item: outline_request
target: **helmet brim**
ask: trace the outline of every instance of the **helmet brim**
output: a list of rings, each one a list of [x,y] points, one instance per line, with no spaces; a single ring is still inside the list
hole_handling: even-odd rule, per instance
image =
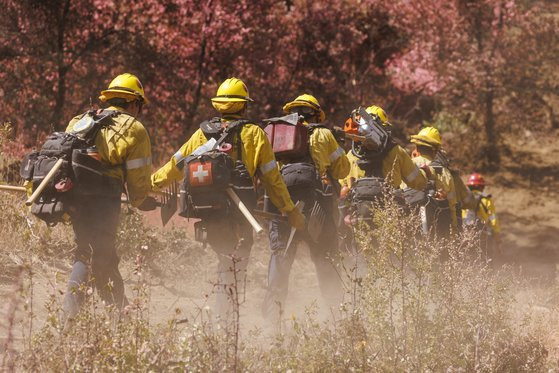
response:
[[[212,102],[254,102],[254,100],[249,97],[244,98],[236,97],[221,97],[217,96],[211,99]]]
[[[410,142],[414,143],[414,144],[426,146],[434,148],[440,148],[442,144],[435,141],[434,140],[422,135],[412,135],[411,138]]]
[[[283,108],[283,112],[287,114],[289,114],[292,108],[297,107],[302,107],[300,106],[308,107],[318,112],[318,121],[323,123],[326,118],[326,114],[325,113],[321,108],[306,101],[299,101],[295,100],[284,105]]]
[[[98,98],[103,102],[104,102],[112,98],[122,98],[126,99],[130,101],[138,100],[138,97],[142,99],[144,104],[148,104],[149,102],[146,97],[139,94],[135,94],[128,91],[116,89],[109,89],[101,91],[101,96]]]

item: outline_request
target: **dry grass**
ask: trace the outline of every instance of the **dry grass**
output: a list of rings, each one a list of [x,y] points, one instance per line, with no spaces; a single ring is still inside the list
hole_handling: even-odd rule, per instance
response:
[[[59,320],[61,296],[58,290],[65,280],[72,239],[70,227],[61,225],[49,230],[41,223],[29,218],[20,197],[0,192],[0,215],[2,223],[0,246],[0,286],[5,312],[0,323],[1,371],[321,371],[531,372],[557,369],[556,353],[557,297],[554,287],[534,290],[507,268],[493,270],[473,244],[472,232],[448,241],[428,239],[417,232],[417,215],[406,214],[389,200],[376,216],[377,230],[359,230],[358,238],[362,245],[365,271],[356,271],[349,259],[338,269],[347,290],[346,301],[325,321],[318,321],[317,308],[309,307],[303,317],[282,319],[272,333],[244,328],[246,320],[238,312],[234,327],[224,327],[214,322],[210,311],[202,306],[191,315],[177,309],[174,317],[155,324],[150,314],[152,283],[182,280],[201,286],[197,274],[209,254],[179,230],[165,231],[145,226],[138,214],[123,214],[118,245],[123,267],[130,269],[132,290],[130,306],[121,314],[103,305],[92,290],[83,310],[72,326],[63,331]],[[35,291],[45,278],[52,283],[50,293],[45,304],[38,304]],[[242,301],[236,298],[233,305],[239,309]],[[50,276],[37,277],[39,272]]]
[[[353,268],[340,268],[348,293],[347,300],[327,322],[317,322],[316,309],[308,309],[305,317],[283,320],[282,333],[266,333],[241,329],[239,339],[230,331],[236,328],[219,328],[204,309],[194,315],[184,315],[177,311],[177,316],[157,325],[150,323],[149,311],[150,291],[149,282],[161,275],[158,270],[163,266],[173,272],[172,261],[178,250],[187,250],[191,265],[183,275],[195,279],[196,263],[204,253],[178,231],[166,236],[145,227],[136,215],[124,215],[120,244],[125,266],[133,266],[133,301],[122,315],[100,303],[93,292],[72,328],[62,333],[59,323],[60,294],[52,293],[45,307],[43,324],[34,328],[32,337],[18,342],[6,338],[1,367],[6,370],[45,371],[215,371],[348,371],[542,371],[554,365],[544,344],[545,336],[537,326],[550,319],[531,319],[530,308],[520,313],[513,293],[520,286],[506,269],[498,271],[492,270],[476,251],[469,234],[445,243],[427,239],[417,233],[413,216],[404,215],[396,206],[389,206],[377,215],[378,229],[360,235],[360,240],[370,240],[372,234],[377,244],[365,248],[367,270],[364,278],[357,278]],[[67,253],[70,235],[67,227],[57,227],[53,232],[35,226],[32,233],[23,211],[17,207],[7,208],[6,195],[0,199],[5,205],[2,214],[10,230],[4,238],[1,257],[3,273],[14,273],[3,278],[19,287],[5,297],[10,307],[4,331],[13,333],[20,326],[27,330],[35,315],[21,304],[32,304],[33,268],[63,258]],[[18,327],[12,321],[18,311]]]

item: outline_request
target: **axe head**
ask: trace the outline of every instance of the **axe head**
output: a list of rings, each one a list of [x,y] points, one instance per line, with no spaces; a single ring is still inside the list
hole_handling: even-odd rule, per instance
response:
[[[177,210],[178,202],[178,186],[176,182],[174,182],[165,190],[163,192],[161,196],[161,207],[160,205],[161,220],[164,227],[169,220],[170,220]]]

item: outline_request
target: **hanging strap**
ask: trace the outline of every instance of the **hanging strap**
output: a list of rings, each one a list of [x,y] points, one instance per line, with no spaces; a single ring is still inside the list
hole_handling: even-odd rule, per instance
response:
[[[100,129],[104,127],[106,123],[108,118],[113,118],[122,113],[116,110],[103,110],[99,112],[95,110],[90,110],[83,115],[87,115],[91,116],[94,120],[92,128],[88,131],[84,137],[85,142],[89,145],[93,144],[98,133]]]
[[[251,121],[242,119],[243,120],[238,120],[230,122],[227,127],[224,128],[222,133],[221,135],[217,140],[217,141],[212,150],[214,150],[218,148],[229,136],[233,134],[235,130],[239,130],[241,129],[243,125],[250,123],[250,122]]]

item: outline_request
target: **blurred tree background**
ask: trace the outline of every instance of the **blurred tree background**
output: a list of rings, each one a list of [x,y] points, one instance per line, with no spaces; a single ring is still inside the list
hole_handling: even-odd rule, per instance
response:
[[[279,114],[283,104],[303,92],[315,94],[326,111],[328,123],[340,125],[354,107],[375,103],[384,107],[397,128],[404,134],[417,131],[422,124],[431,123],[450,136],[450,152],[470,167],[493,169],[498,167],[506,144],[503,139],[508,135],[522,135],[526,129],[539,133],[559,128],[559,45],[558,41],[559,5],[553,0],[454,0],[434,2],[430,0],[344,0],[340,1],[276,0],[145,0],[141,2],[110,0],[0,0],[0,122],[10,122],[15,130],[13,136],[26,147],[32,147],[53,129],[63,129],[71,116],[98,105],[97,96],[116,74],[130,72],[140,76],[150,103],[141,118],[151,134],[156,160],[163,161],[194,131],[199,122],[214,114],[209,100],[222,80],[235,75],[246,82],[255,101],[250,108],[250,118],[259,119]]]

